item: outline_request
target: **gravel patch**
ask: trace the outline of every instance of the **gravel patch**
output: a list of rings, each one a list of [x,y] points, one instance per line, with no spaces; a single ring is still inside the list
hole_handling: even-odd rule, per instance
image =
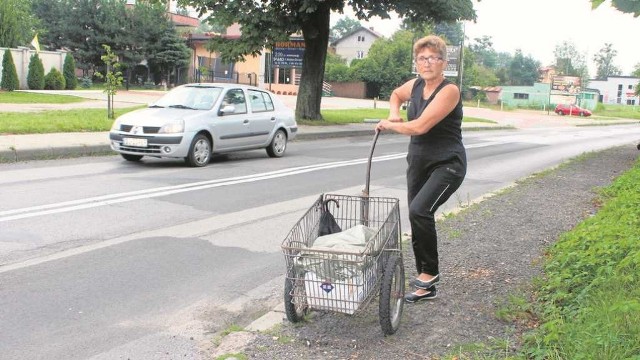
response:
[[[499,320],[495,315],[511,294],[527,295],[531,293],[533,279],[541,273],[540,264],[544,250],[562,234],[597,211],[597,189],[606,185],[632,166],[638,156],[635,146],[624,146],[586,155],[557,168],[531,177],[453,216],[448,217],[438,222],[442,281],[438,288],[438,299],[405,305],[403,316],[398,333],[384,337],[378,323],[377,304],[375,300],[356,316],[352,316],[329,312],[312,312],[309,320],[300,324],[291,324],[287,322],[269,332],[252,332],[251,341],[238,351],[256,359],[431,359],[453,354],[462,346],[477,343],[491,344],[500,341],[503,355],[517,348],[521,326]],[[404,264],[407,279],[415,275],[413,254],[409,246],[405,246]]]

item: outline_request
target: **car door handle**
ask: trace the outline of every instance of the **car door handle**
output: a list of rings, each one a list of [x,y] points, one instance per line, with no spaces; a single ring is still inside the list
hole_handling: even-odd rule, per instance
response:
[[[277,119],[275,117],[270,117],[272,118],[269,120],[274,121]]]
[[[247,120],[246,118],[243,122],[244,124],[248,124],[249,122],[248,118]]]

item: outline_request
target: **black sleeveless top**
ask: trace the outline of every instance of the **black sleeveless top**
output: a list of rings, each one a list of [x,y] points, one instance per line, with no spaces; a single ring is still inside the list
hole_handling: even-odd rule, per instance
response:
[[[409,154],[414,155],[423,155],[427,157],[432,161],[439,162],[454,160],[458,160],[462,165],[466,167],[466,152],[462,142],[462,136],[461,125],[463,116],[462,101],[461,96],[458,104],[445,118],[424,134],[411,136],[409,147]],[[453,83],[446,79],[437,87],[428,99],[423,99],[423,92],[425,85],[424,79],[418,78],[414,84],[411,94],[411,100],[407,113],[408,121],[414,120],[420,116],[424,110],[431,102],[438,92],[445,86]]]

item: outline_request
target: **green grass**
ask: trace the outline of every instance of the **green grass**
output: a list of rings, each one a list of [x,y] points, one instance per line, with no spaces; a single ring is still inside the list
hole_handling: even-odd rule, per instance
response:
[[[541,321],[540,327],[525,337],[524,355],[528,358],[539,359],[625,359],[636,358],[640,352],[640,264],[640,160],[633,168],[616,179],[614,183],[601,191],[602,206],[596,215],[584,221],[571,231],[564,234],[554,246],[549,249],[544,266],[544,277],[540,282],[535,309]]]
[[[10,112],[0,113],[0,134],[25,134],[48,133],[71,132],[92,132],[109,131],[114,120],[108,119],[106,108],[104,109],[60,110],[43,112],[21,113]],[[119,116],[125,113],[141,107],[131,107],[133,108],[115,109],[115,115]]]
[[[614,105],[606,104],[608,105],[599,106],[593,114],[599,117],[623,118],[630,119],[640,119],[640,106],[636,105],[635,106],[629,105]]]
[[[0,91],[0,103],[25,104],[35,104],[39,103],[50,104],[61,104],[83,102],[88,100],[80,97],[73,96],[53,94],[34,93],[28,92],[13,91],[9,92],[5,91]]]

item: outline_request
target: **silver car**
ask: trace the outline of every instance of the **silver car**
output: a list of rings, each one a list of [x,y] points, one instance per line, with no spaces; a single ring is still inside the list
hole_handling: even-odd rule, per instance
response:
[[[288,141],[296,138],[297,126],[293,110],[284,105],[275,95],[256,87],[236,84],[214,83],[184,84],[173,89],[147,108],[127,113],[116,119],[110,132],[110,147],[128,161],[138,161],[144,156],[167,158],[183,158],[189,166],[199,167],[207,165],[213,153],[219,153],[264,148],[270,157],[280,157],[284,155]]]

